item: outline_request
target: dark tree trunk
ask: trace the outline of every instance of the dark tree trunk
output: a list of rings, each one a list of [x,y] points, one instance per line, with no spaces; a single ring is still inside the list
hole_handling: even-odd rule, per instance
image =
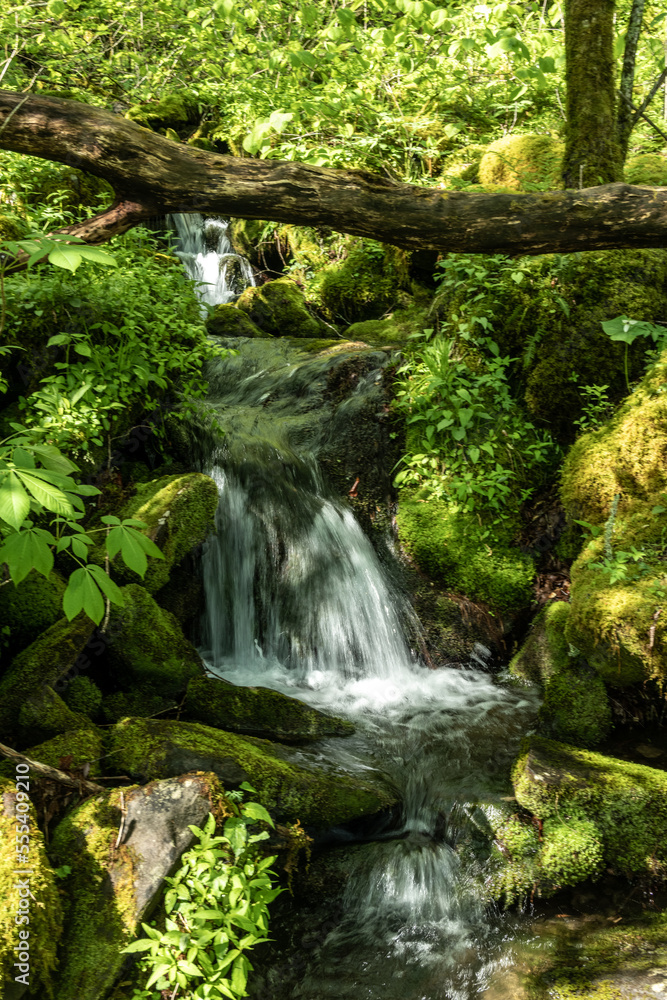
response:
[[[614,0],[564,0],[567,107],[566,146],[562,170],[564,187],[576,189],[622,181],[622,159],[616,131],[613,31]]]
[[[319,225],[407,248],[484,253],[534,254],[608,248],[667,246],[667,188],[649,189],[617,184],[580,191],[515,194],[462,193],[402,184],[360,171],[334,170],[302,164],[222,156],[171,141],[109,112],[73,101],[0,91],[0,147],[72,165],[110,181],[117,198],[107,212],[63,230],[96,244],[158,214],[179,212],[205,212],[313,226]]]
[[[634,113],[632,108],[633,88],[638,40],[640,35],[645,4],[645,0],[633,0],[627,31],[619,92],[619,101],[616,124],[618,145],[622,164],[627,156],[629,139],[633,126]]]

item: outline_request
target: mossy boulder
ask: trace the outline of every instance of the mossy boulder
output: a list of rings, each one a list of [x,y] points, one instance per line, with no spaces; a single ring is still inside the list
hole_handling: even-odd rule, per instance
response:
[[[0,241],[11,240],[23,239],[29,230],[29,228],[23,220],[17,216],[6,213],[0,213]]]
[[[134,105],[127,110],[124,117],[154,131],[163,131],[170,129],[178,134],[185,131],[189,134],[200,119],[199,108],[197,97],[184,93],[169,95],[158,101],[148,102]]]
[[[115,767],[142,780],[171,776],[191,770],[213,771],[228,788],[249,781],[258,793],[256,798],[280,820],[293,822],[299,819],[306,825],[327,829],[358,817],[376,813],[395,804],[395,795],[379,781],[316,768],[306,769],[305,762],[291,763],[289,752],[279,744],[220,731],[200,724],[153,720],[125,719],[110,730],[108,748]]]
[[[71,710],[58,692],[47,684],[38,688],[20,707],[17,720],[17,734],[21,745],[47,740],[59,734],[66,733],[84,728],[92,728],[93,724],[85,714]]]
[[[148,557],[148,568],[142,583],[153,594],[166,584],[173,569],[194,549],[205,540],[212,528],[218,501],[217,485],[209,477],[199,473],[168,475],[137,486],[135,494],[120,513],[121,518],[136,518],[147,523],[145,534],[158,545],[165,559]],[[118,554],[113,561],[113,575],[122,582],[137,580],[137,574],[127,568]]]
[[[330,736],[346,736],[354,732],[354,725],[348,721],[327,715],[306,705],[297,699],[267,688],[238,686],[219,679],[203,676],[189,681],[184,707],[186,716],[212,727],[288,742],[299,742],[318,739]]]
[[[374,346],[387,348],[403,346],[412,335],[419,334],[430,325],[427,308],[417,305],[406,305],[405,308],[396,309],[387,316],[380,319],[366,320],[352,324],[344,332],[345,338],[351,341],[362,341]]]
[[[536,683],[544,684],[552,677],[567,666],[569,661],[569,646],[564,634],[565,624],[569,615],[570,608],[568,603],[563,601],[551,601],[533,620],[529,633],[510,663],[509,668],[511,675]]]
[[[397,520],[399,538],[402,548],[415,566],[448,589],[488,605],[493,612],[509,618],[530,604],[534,569],[532,560],[511,543],[515,531],[509,523],[495,525],[492,532],[481,526],[475,516],[466,514],[445,500],[432,498],[427,492],[404,489],[400,492]]]
[[[582,653],[608,683],[621,686],[651,678],[667,678],[667,646],[662,608],[666,584],[663,555],[667,525],[667,406],[663,392],[667,360],[667,352],[663,352],[634,392],[601,429],[582,435],[569,451],[562,468],[561,494],[569,519],[587,521],[597,535],[586,542],[571,569],[571,612],[564,632],[569,643]]]
[[[626,182],[633,185],[667,186],[667,156],[662,153],[641,153],[629,157],[626,162],[624,172]]]
[[[525,190],[546,190],[561,187],[560,173],[564,147],[562,142],[545,134],[506,135],[490,144],[479,162],[478,174],[480,183],[485,186],[501,186],[508,189]]]
[[[459,187],[475,183],[479,180],[479,169],[482,158],[487,151],[487,147],[480,144],[470,144],[459,149],[445,158],[441,173],[441,183],[443,187]]]
[[[30,759],[58,769],[80,773],[86,767],[86,776],[93,780],[102,774],[100,761],[103,755],[101,731],[93,728],[87,728],[61,734],[41,744],[27,748],[24,753]],[[6,761],[0,765],[0,774],[13,777],[15,773],[15,765],[10,761]]]
[[[65,702],[72,711],[81,713],[94,720],[99,713],[102,701],[102,693],[99,687],[88,677],[79,674],[68,685],[64,695]]]
[[[11,584],[0,587],[0,622],[11,630],[7,640],[6,653],[10,657],[30,644],[39,633],[43,632],[63,616],[62,600],[66,584],[54,570],[47,578],[33,570],[16,586]]]
[[[409,252],[370,240],[348,236],[342,248],[342,257],[318,271],[308,285],[307,292],[309,299],[316,303],[328,319],[349,324],[380,317],[390,308],[399,306],[405,293],[410,288],[409,271]]]
[[[113,605],[107,630],[109,640],[108,661],[115,682],[122,688],[129,688],[135,685],[144,690],[151,691],[168,698],[184,692],[190,679],[203,673],[203,665],[195,648],[184,636],[177,620],[172,614],[159,606],[147,590],[136,584],[128,584],[120,590],[126,603],[123,607]]]
[[[0,925],[0,996],[21,996],[20,983],[16,983],[16,976],[24,976],[22,982],[30,984],[32,996],[42,996],[50,1000],[54,997],[52,981],[57,962],[56,953],[63,930],[63,914],[60,896],[55,877],[46,855],[43,836],[38,827],[36,814],[26,792],[11,779],[0,777]],[[26,875],[20,874],[25,867]]]
[[[307,307],[304,295],[294,282],[287,278],[280,278],[258,287],[249,287],[237,298],[236,307],[245,313],[253,324],[266,334],[302,338],[315,338],[325,336],[330,332],[324,323],[312,316]]]
[[[165,875],[169,875],[183,852],[190,847],[194,839],[188,824],[202,825],[221,789],[213,775],[188,775],[181,778],[154,783],[142,788],[118,789],[89,799],[67,816],[56,828],[49,852],[58,866],[70,866],[71,872],[64,884],[68,900],[65,933],[54,1000],[98,1000],[106,995],[127,960],[120,950],[129,943],[162,894]],[[123,813],[125,821],[119,838]]]
[[[116,691],[104,696],[102,702],[102,716],[107,723],[115,723],[126,717],[133,717],[144,718],[159,715],[169,710],[176,709],[178,704],[175,698],[166,697],[151,687],[136,686],[130,691]]]
[[[604,739],[611,727],[611,711],[604,683],[587,662],[567,640],[566,629],[572,607],[568,602],[556,601],[546,606],[536,619],[526,640],[509,665],[512,675],[544,685],[544,700],[539,716],[540,732],[556,739],[591,747]]]
[[[599,860],[595,862],[592,848],[582,852],[583,869],[580,878],[574,878],[574,872],[559,884],[571,884],[599,872],[604,865],[625,876],[648,874],[663,876],[667,873],[667,773],[642,765],[623,761],[588,750],[579,749],[533,735],[529,737],[513,770],[513,782],[518,803],[544,823],[541,853],[547,850],[553,876],[559,844],[566,835],[569,827],[585,836],[589,846],[596,840],[599,844]],[[554,888],[560,883],[558,878],[551,878]]]
[[[20,714],[26,723],[29,717],[39,722],[40,705],[45,698],[44,707],[50,706],[54,713],[69,716],[72,723],[77,719],[52,689],[72,668],[90,640],[94,627],[90,619],[82,613],[71,622],[61,619],[49,628],[34,642],[15,657],[9,669],[0,682],[0,730],[8,739],[18,733]],[[82,727],[80,723],[49,731],[40,737],[43,739],[69,728],[86,728],[85,720]],[[34,734],[38,740],[40,735]]]
[[[232,304],[218,304],[206,321],[206,327],[209,334],[224,337],[265,337],[270,335],[256,325],[242,309]]]

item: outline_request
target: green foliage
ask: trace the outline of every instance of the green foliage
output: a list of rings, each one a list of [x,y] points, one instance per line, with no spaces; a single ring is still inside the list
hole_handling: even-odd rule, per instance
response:
[[[607,392],[609,385],[581,385],[579,390],[584,400],[581,417],[572,423],[582,432],[599,429],[613,413],[613,405],[610,400]],[[579,377],[574,372],[569,380],[577,382]]]
[[[282,890],[273,888],[271,865],[276,857],[261,858],[256,845],[269,837],[267,830],[253,834],[248,828],[258,822],[274,826],[267,810],[257,802],[242,802],[243,791],[226,793],[233,813],[225,822],[222,836],[214,836],[215,818],[210,814],[203,829],[190,825],[199,842],[182,856],[182,865],[176,875],[165,880],[170,887],[165,894],[165,930],[161,931],[146,924],[142,925],[147,936],[134,942],[124,949],[125,953],[146,952],[141,968],[149,975],[144,989],[135,989],[134,998],[159,998],[165,989],[191,1000],[207,1000],[222,997],[234,999],[247,996],[246,983],[252,967],[246,953],[256,945],[268,940],[268,905]],[[240,787],[245,791],[254,792],[245,781]]]
[[[402,460],[405,468],[396,475],[397,484],[426,486],[434,496],[448,497],[468,513],[482,507],[503,514],[514,503],[517,488],[525,499],[532,491],[531,481],[537,466],[549,467],[557,453],[549,435],[536,429],[525,417],[511,395],[506,373],[512,359],[462,352],[455,339],[441,336],[424,345],[398,372],[397,408],[406,415],[408,426],[417,431],[408,435],[409,452]]]
[[[667,333],[667,327],[648,322],[630,319],[626,316],[620,316],[601,323],[602,328],[612,341],[626,343],[624,359],[626,384],[629,393],[631,391],[628,370],[628,348],[638,337],[650,338],[658,345],[663,343]]]

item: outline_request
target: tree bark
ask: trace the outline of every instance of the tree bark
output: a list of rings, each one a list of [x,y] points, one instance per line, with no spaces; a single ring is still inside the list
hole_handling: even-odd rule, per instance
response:
[[[626,159],[630,135],[633,127],[635,118],[632,106],[634,78],[638,40],[640,35],[645,4],[645,0],[633,0],[626,37],[619,92],[620,100],[618,105],[616,126],[618,143],[622,162]]]
[[[114,204],[103,213],[63,230],[92,243],[100,243],[156,215],[181,212],[205,212],[313,226],[323,226],[407,248],[478,253],[534,254],[610,248],[667,246],[667,188],[649,189],[616,184],[579,191],[495,194],[454,192],[399,183],[361,171],[335,170],[303,164],[223,156],[174,142],[104,110],[66,100],[0,91],[0,148],[65,163],[109,180],[117,195]]]
[[[613,47],[613,28],[614,0],[565,0],[564,9],[567,100],[566,105],[567,126],[565,151],[562,171],[564,187],[578,189],[622,180],[622,159],[617,137],[615,109],[616,96],[615,91]]]

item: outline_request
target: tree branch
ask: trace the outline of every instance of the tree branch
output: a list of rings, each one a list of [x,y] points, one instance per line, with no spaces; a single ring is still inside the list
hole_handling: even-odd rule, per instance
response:
[[[71,787],[91,793],[107,792],[102,786],[82,778],[75,778],[58,769],[34,760],[0,743],[0,753],[9,759],[29,766],[31,770],[41,777],[46,778]]]
[[[305,164],[220,155],[175,142],[101,109],[67,100],[0,91],[0,148],[73,165],[109,181],[117,194],[113,205],[99,215],[61,230],[95,245],[159,214],[201,212],[324,227],[412,249],[482,253],[535,254],[609,248],[666,246],[667,242],[667,188],[645,189],[618,183],[588,189],[534,193],[468,193],[404,184],[359,170],[336,170]]]

